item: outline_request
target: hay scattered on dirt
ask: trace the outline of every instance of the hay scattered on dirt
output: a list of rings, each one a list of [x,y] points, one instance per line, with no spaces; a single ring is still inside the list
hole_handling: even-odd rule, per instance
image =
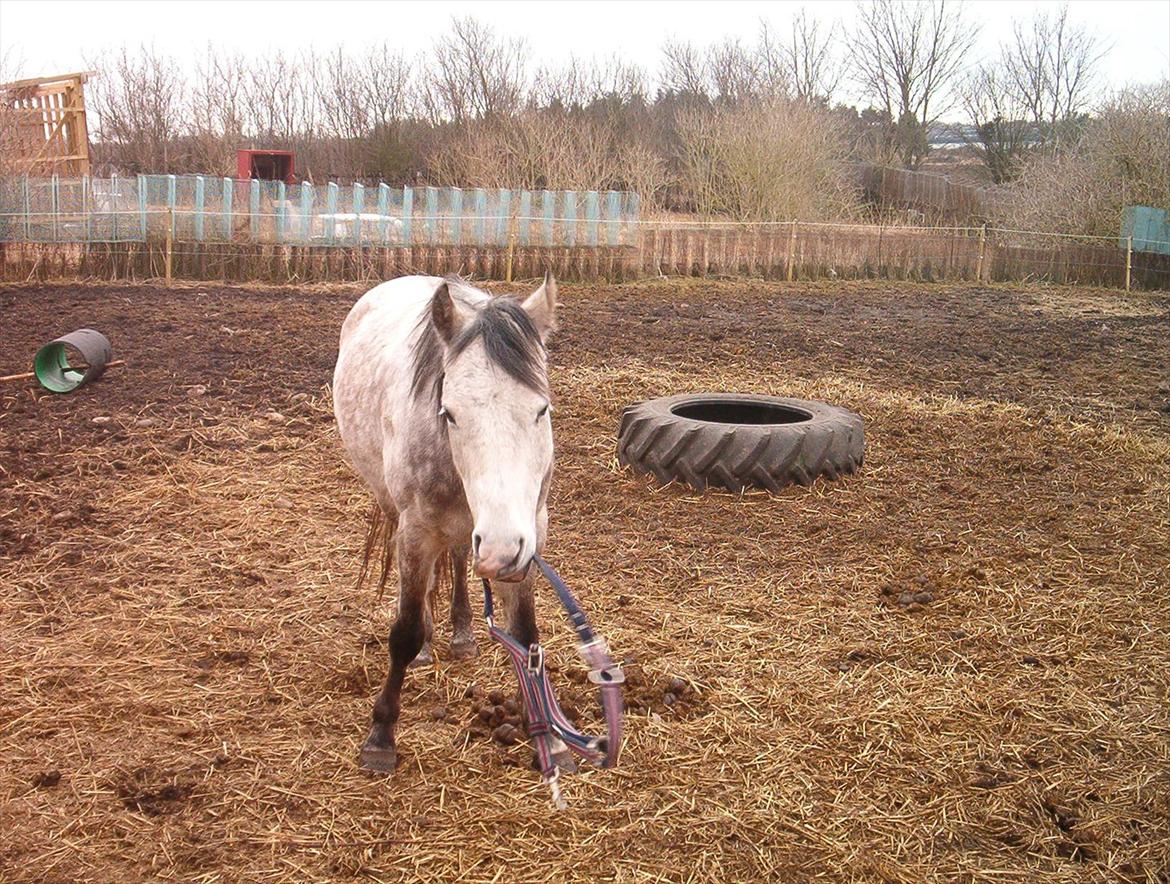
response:
[[[0,869],[7,880],[404,878],[438,880],[868,878],[1155,879],[1170,869],[1170,607],[1170,419],[1162,416],[1170,321],[1165,300],[1127,316],[1094,291],[1113,329],[1091,316],[1032,312],[1047,291],[930,287],[648,284],[565,289],[564,332],[554,349],[558,459],[549,557],[575,588],[600,631],[639,674],[621,769],[567,778],[568,812],[554,814],[522,744],[503,746],[468,731],[482,691],[514,690],[510,670],[477,621],[478,661],[447,664],[445,617],[437,632],[439,665],[408,678],[398,771],[390,781],[360,775],[354,761],[384,669],[389,603],[354,589],[367,498],[339,456],[325,385],[349,295],[257,289],[39,288],[1,290],[3,360],[77,324],[102,328],[131,367],[73,396],[34,399],[24,390],[0,389]],[[706,495],[654,487],[616,467],[613,435],[624,403],[674,392],[717,388],[827,399],[861,411],[867,422],[867,465],[857,477],[778,494]],[[551,592],[538,605],[561,696],[595,729],[599,715]]]

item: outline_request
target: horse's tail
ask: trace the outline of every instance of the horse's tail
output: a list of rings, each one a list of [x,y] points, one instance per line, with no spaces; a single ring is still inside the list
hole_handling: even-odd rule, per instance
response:
[[[361,566],[356,584],[360,588],[367,578],[371,576],[374,562],[378,562],[379,568],[377,583],[379,599],[383,595],[386,583],[389,577],[393,561],[394,544],[397,525],[397,514],[387,514],[375,500],[369,516]]]

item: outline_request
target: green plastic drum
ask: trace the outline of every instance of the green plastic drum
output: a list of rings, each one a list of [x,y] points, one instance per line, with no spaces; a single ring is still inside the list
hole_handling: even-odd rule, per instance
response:
[[[86,328],[75,331],[58,338],[41,348],[36,354],[34,360],[34,371],[37,379],[46,390],[57,393],[68,393],[80,386],[96,379],[103,373],[112,356],[112,348],[107,338],[98,331]],[[79,353],[83,361],[76,367],[70,363],[70,348]]]

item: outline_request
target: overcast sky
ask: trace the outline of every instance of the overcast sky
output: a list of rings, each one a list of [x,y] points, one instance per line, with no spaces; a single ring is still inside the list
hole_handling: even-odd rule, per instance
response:
[[[148,43],[190,65],[207,44],[248,53],[342,46],[357,49],[381,41],[410,52],[424,50],[448,25],[452,16],[473,15],[491,24],[499,33],[525,37],[536,63],[554,63],[572,53],[584,57],[617,54],[646,68],[652,79],[658,68],[660,44],[670,38],[705,44],[733,35],[751,40],[763,19],[783,28],[803,4],[814,17],[850,25],[855,15],[853,2],[699,2],[622,0],[618,2],[487,0],[480,2],[390,2],[386,0],[280,0],[271,3],[252,0],[140,0],[0,0],[0,48],[23,77],[77,71],[104,49]],[[1120,86],[1170,76],[1170,0],[1073,0],[1069,17],[1086,25],[1112,47],[1102,64],[1107,85]],[[967,0],[968,19],[982,27],[974,62],[994,52],[999,43],[1010,37],[1013,18],[1029,18],[1035,9],[1057,10],[1061,4],[1047,0]],[[855,104],[860,98],[846,85],[839,98]]]

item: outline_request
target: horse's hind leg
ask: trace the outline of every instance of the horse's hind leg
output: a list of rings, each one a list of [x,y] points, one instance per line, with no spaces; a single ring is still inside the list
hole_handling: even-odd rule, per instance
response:
[[[451,550],[450,555],[452,582],[451,607],[451,617],[453,634],[451,644],[451,656],[456,659],[468,659],[476,657],[479,651],[471,629],[471,611],[468,595],[467,574],[469,550],[466,546]]]
[[[422,544],[400,531],[397,546],[400,582],[398,614],[389,636],[390,669],[385,684],[374,705],[372,728],[361,750],[360,762],[362,769],[390,773],[396,766],[395,733],[400,711],[400,697],[407,666],[417,655],[424,641],[424,613],[426,598],[434,578],[434,554],[428,554]]]

